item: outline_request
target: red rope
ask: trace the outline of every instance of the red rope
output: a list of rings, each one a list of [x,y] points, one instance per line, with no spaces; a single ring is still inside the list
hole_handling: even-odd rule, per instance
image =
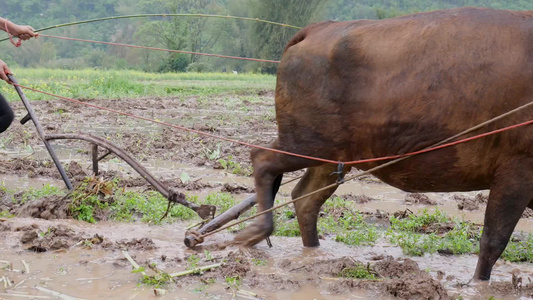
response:
[[[77,100],[53,94],[17,84],[13,84],[19,87],[36,92],[55,97],[76,103],[99,109],[142,120],[147,121],[201,135],[230,142],[253,148],[265,150],[296,157],[328,163],[336,164],[343,163],[338,161],[314,157],[298,154],[280,150],[259,146],[236,140],[219,136],[212,134],[196,130],[173,124],[139,116],[87,103]],[[532,120],[506,127],[452,142],[438,146],[418,151],[398,155],[375,158],[344,162],[345,165],[350,165],[387,160],[395,159],[424,153],[448,147],[456,145],[484,137],[509,130],[528,125],[533,124],[533,120]]]
[[[5,30],[9,37],[10,42],[16,47],[20,47],[22,43],[22,41],[19,37],[19,40],[15,43],[13,39],[13,35],[9,32],[8,25],[8,21],[6,18],[5,22],[4,27],[5,25]]]
[[[195,52],[187,51],[166,49],[134,45],[125,44],[117,43],[88,40],[74,38],[55,36],[48,35],[42,34],[38,34],[43,37],[44,37],[76,41],[109,45],[126,47],[143,49],[161,51],[177,53],[189,54],[205,56],[214,57],[234,59],[260,62],[275,63],[281,63],[279,61],[260,59],[241,57],[221,55],[204,53]]]

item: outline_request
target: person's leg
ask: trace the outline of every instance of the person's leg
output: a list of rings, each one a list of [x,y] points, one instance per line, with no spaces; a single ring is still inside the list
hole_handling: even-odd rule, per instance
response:
[[[12,122],[14,118],[14,113],[10,106],[7,102],[5,98],[0,94],[0,133],[1,133],[8,129]]]

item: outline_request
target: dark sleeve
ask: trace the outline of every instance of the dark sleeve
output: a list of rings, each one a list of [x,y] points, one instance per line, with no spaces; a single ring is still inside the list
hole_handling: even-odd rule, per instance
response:
[[[14,115],[13,111],[8,103],[4,97],[0,94],[0,133],[1,133],[8,129],[12,122],[14,118]]]

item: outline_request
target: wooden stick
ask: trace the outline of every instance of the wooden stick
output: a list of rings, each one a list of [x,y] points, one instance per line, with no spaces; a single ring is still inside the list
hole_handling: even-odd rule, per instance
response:
[[[14,286],[11,290],[18,288],[19,286],[27,280],[27,278],[25,278],[22,280]]]
[[[174,278],[175,277],[185,276],[191,274],[200,272],[208,270],[215,268],[221,267],[222,265],[222,263],[217,263],[219,264],[208,265],[210,266],[205,266],[181,272],[174,273],[170,274],[170,277]]]
[[[239,289],[238,292],[241,293],[254,297],[257,297],[257,294],[250,291],[242,290],[244,289]]]
[[[135,270],[138,270],[140,267],[132,258],[129,254],[128,252],[123,250],[122,252],[123,254],[130,263],[131,263]],[[142,271],[141,274],[144,276],[148,275],[145,273],[147,272]]]
[[[58,298],[65,300],[82,300],[81,298],[77,298],[66,295],[55,291],[44,288],[45,287],[36,286],[35,288],[40,291],[50,294]]]
[[[51,299],[50,297],[46,296],[42,296],[26,295],[22,294],[6,293],[0,293],[0,296],[18,297],[24,298],[39,299]]]

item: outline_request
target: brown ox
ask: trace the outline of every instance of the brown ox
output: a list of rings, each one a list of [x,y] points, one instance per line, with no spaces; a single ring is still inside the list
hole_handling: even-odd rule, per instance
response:
[[[339,161],[348,161],[406,153],[422,149],[533,100],[533,12],[504,11],[488,9],[462,8],[417,14],[385,20],[366,20],[343,22],[325,22],[310,25],[296,34],[288,44],[279,67],[275,99],[279,133],[271,148]],[[392,186],[411,192],[448,192],[490,189],[475,278],[488,281],[493,265],[505,248],[517,222],[527,206],[533,207],[533,127],[528,126],[455,146],[416,156],[378,171],[373,174]],[[259,211],[272,207],[277,186],[283,173],[308,168],[303,178],[292,193],[293,198],[335,182],[337,176],[331,174],[337,166],[262,150],[252,150],[252,156]],[[318,246],[317,217],[321,205],[334,192],[333,188],[298,202],[295,206],[304,246]],[[270,235],[273,230],[273,215],[268,212],[235,238],[236,244],[253,245]],[[533,109],[527,109],[476,131],[472,135],[533,119]],[[365,171],[381,163],[366,163],[356,166]]]

